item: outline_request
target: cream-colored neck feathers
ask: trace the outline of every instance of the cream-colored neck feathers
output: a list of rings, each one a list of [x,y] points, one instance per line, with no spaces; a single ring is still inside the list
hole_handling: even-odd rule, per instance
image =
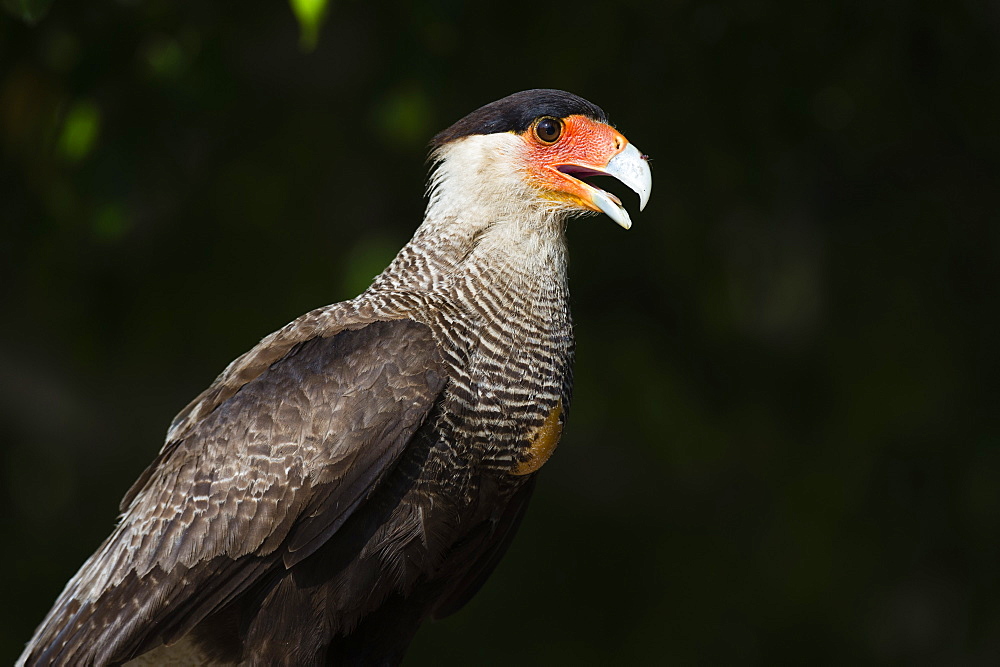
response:
[[[564,283],[567,261],[564,234],[566,220],[572,212],[543,197],[541,192],[527,181],[526,156],[523,140],[512,132],[464,137],[440,148],[433,157],[437,163],[431,177],[426,218],[412,240],[372,287],[400,288],[401,279],[418,282],[411,287],[430,288],[472,269],[478,273],[499,271],[531,281]]]

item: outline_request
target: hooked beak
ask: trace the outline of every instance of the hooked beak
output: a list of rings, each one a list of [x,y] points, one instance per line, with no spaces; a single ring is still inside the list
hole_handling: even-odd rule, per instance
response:
[[[581,184],[595,210],[599,210],[603,212],[624,229],[629,229],[632,223],[628,213],[619,198],[612,194],[579,179],[591,176],[604,175],[612,176],[637,193],[640,199],[640,211],[644,209],[649,199],[651,188],[651,172],[648,165],[648,157],[644,155],[633,145],[629,143],[626,147],[611,158],[603,168],[573,164],[558,165],[558,171],[572,177]]]

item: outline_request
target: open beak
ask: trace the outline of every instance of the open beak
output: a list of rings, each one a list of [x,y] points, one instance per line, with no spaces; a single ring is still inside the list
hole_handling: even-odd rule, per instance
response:
[[[640,200],[640,211],[644,209],[649,199],[651,188],[651,173],[647,159],[635,146],[629,143],[625,148],[612,157],[604,167],[586,166],[578,164],[564,164],[557,167],[558,171],[572,177],[582,185],[595,209],[602,211],[624,229],[629,229],[632,223],[628,213],[618,197],[579,179],[591,176],[604,175],[612,176],[637,193]]]

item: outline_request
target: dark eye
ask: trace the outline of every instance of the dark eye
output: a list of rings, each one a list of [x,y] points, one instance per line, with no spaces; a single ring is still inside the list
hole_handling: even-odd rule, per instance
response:
[[[562,131],[562,123],[558,119],[552,118],[543,118],[536,123],[535,132],[538,139],[545,143],[553,143],[559,139]]]

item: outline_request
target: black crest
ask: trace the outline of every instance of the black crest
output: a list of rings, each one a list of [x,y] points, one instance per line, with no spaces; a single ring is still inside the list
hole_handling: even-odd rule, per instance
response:
[[[544,116],[563,118],[570,115],[579,114],[600,122],[607,122],[607,117],[602,109],[581,97],[559,90],[551,89],[533,89],[513,94],[479,108],[435,136],[431,142],[431,146],[437,147],[459,138],[470,135],[510,132],[520,133],[525,131],[535,119]]]

